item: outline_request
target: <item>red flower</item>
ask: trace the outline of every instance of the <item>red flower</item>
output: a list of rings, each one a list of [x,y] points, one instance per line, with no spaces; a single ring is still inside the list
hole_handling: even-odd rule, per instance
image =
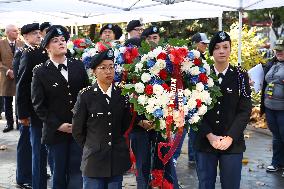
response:
[[[199,73],[199,82],[200,80],[203,84],[207,83],[208,79],[207,75],[205,73],[201,73],[200,75]]]
[[[138,58],[139,53],[137,48],[130,48],[130,47],[125,49],[127,50],[124,52],[124,56],[123,54],[126,64],[130,64],[134,62],[133,61],[137,56]]]
[[[157,56],[157,61],[159,59],[166,60],[167,56],[167,54],[162,52]]]
[[[151,85],[147,85],[145,88],[145,92],[148,96],[149,95],[153,94],[153,86]]]
[[[161,86],[165,89],[163,90],[170,91],[170,87],[165,83],[164,82]]]
[[[97,42],[96,45],[98,47],[98,51],[101,52],[105,51],[113,46],[112,45],[110,42]]]
[[[163,69],[159,72],[159,76],[162,80],[166,80],[167,76],[167,71],[164,69]]]
[[[200,59],[196,58],[193,60],[193,62],[196,66],[200,66],[202,62],[201,63]]]
[[[84,39],[75,39],[73,42],[74,46],[78,48],[86,48],[87,47]]]
[[[187,54],[187,50],[185,48],[181,48],[175,49],[176,48],[172,48],[168,50],[170,51],[170,58],[173,63],[174,64],[178,65],[182,63],[181,62],[185,59],[184,58]]]
[[[199,99],[196,99],[198,109],[200,106],[201,108],[202,103],[203,102]]]

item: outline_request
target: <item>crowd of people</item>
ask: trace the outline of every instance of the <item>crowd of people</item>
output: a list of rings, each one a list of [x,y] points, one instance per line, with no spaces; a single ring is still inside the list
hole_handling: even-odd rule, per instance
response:
[[[118,189],[122,188],[123,175],[131,168],[130,150],[129,145],[135,157],[137,189],[149,189],[152,180],[151,169],[160,168],[164,170],[164,177],[172,183],[172,188],[178,189],[179,185],[175,169],[185,135],[189,132],[188,159],[190,165],[195,164],[199,182],[199,189],[214,189],[217,175],[217,167],[219,167],[221,185],[223,189],[240,189],[243,152],[245,148],[244,131],[249,121],[252,106],[248,73],[244,70],[230,65],[229,60],[231,52],[231,40],[229,35],[223,31],[216,32],[209,41],[205,33],[196,33],[192,38],[192,47],[200,52],[202,59],[206,60],[205,55],[207,48],[214,61],[211,69],[218,79],[214,84],[220,87],[222,96],[218,98],[216,105],[205,114],[199,126],[198,131],[184,129],[182,140],[170,161],[164,166],[156,153],[157,143],[165,140],[160,133],[152,129],[154,123],[143,115],[138,115],[135,119],[133,128],[130,134],[130,145],[127,144],[124,134],[129,128],[133,113],[127,98],[121,94],[121,89],[113,84],[115,71],[113,50],[109,48],[92,57],[90,67],[96,79],[95,83],[91,85],[83,63],[73,58],[66,45],[70,37],[69,33],[65,27],[46,22],[41,24],[37,23],[25,24],[20,31],[24,41],[19,40],[18,29],[15,25],[8,25],[5,30],[6,38],[0,40],[0,100],[4,105],[5,117],[7,122],[3,132],[8,132],[14,129],[13,98],[15,96],[16,113],[15,122],[20,131],[20,135],[17,148],[17,163],[16,182],[20,188],[46,189],[48,176],[47,171],[47,164],[50,168],[52,189]],[[275,48],[275,56],[271,62],[265,65],[265,82],[263,88],[262,109],[266,114],[269,128],[273,134],[273,155],[271,165],[267,167],[267,172],[274,172],[280,170],[284,165],[284,49],[284,39],[278,39]],[[160,39],[159,28],[155,26],[151,26],[145,29],[139,20],[133,20],[128,23],[126,30],[130,36],[123,45],[132,45],[140,47],[142,41],[158,44]],[[100,40],[105,41],[114,41],[119,39],[123,33],[121,28],[115,24],[105,24],[100,31]]]

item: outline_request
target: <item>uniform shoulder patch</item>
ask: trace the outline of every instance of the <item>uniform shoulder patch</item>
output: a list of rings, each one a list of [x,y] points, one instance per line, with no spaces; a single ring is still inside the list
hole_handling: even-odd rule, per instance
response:
[[[33,68],[33,72],[34,72],[39,68],[43,66],[43,63],[41,63],[37,65]]]
[[[82,94],[87,91],[91,89],[92,87],[93,86],[89,86],[87,87],[86,87],[80,90],[79,94]]]

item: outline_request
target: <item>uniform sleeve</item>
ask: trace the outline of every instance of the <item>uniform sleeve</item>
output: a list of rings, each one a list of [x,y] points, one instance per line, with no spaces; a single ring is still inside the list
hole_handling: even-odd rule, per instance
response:
[[[86,125],[88,117],[88,112],[86,104],[83,100],[81,94],[79,94],[75,105],[74,108],[74,112],[72,122],[72,134],[75,140],[78,144],[80,146],[83,148],[86,140]]]
[[[20,50],[18,50],[15,55],[13,59],[12,65],[13,67],[13,71],[15,76],[16,84],[18,80],[19,79],[18,76],[19,78],[18,74],[20,62],[20,60],[22,53]]]
[[[249,84],[249,81],[247,73],[243,73],[244,79],[244,84],[245,88],[244,89],[241,93],[237,111],[235,118],[232,124],[232,125],[228,131],[227,135],[234,139],[232,140],[234,141],[238,141],[238,139],[242,136],[245,129],[249,121],[252,107],[251,96],[251,92]]]
[[[122,122],[122,134],[124,135],[126,131],[127,131],[130,126],[131,120],[130,105],[127,98],[123,97],[125,98],[123,98],[125,102],[124,108],[124,112]]]
[[[31,87],[32,73],[32,69],[33,69],[30,56],[26,52],[21,58],[18,72],[19,80],[16,87],[17,88],[16,101],[17,99],[18,113],[19,119],[23,119],[28,118],[31,116],[32,109],[31,94]]]
[[[205,138],[207,134],[212,133],[213,133],[213,131],[209,124],[207,120],[207,118],[206,114],[205,114],[202,121],[202,125],[201,123],[198,128],[198,131],[201,135],[203,139],[204,136]]]

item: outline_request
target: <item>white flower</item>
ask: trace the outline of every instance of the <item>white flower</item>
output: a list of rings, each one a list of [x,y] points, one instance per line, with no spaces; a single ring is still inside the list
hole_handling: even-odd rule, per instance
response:
[[[162,52],[166,52],[161,48],[163,47],[159,46],[152,51],[153,53],[153,58],[155,58]]]
[[[164,108],[169,104],[170,98],[170,94],[169,93],[164,91],[163,94],[158,97],[158,101],[161,107],[162,106]]]
[[[135,91],[138,93],[143,93],[144,91],[145,86],[144,85],[143,83],[139,82],[140,83],[136,83],[135,86]]]
[[[140,72],[142,70],[143,66],[143,64],[141,63],[139,63],[135,65],[135,72]]]
[[[156,104],[156,98],[155,97],[150,97],[152,98],[149,98],[147,103],[149,103],[147,104],[154,107]]]
[[[149,70],[151,74],[156,75],[156,77],[159,73],[161,69],[160,70],[159,65],[158,67],[156,63],[152,68],[149,69],[151,70]]]
[[[200,56],[200,52],[196,50],[192,50],[193,53],[195,58],[199,58]]]
[[[201,91],[203,92],[199,93],[199,97],[202,102],[206,102],[208,99],[209,97],[210,99],[210,93],[207,91]]]
[[[94,56],[97,52],[95,48],[90,48],[88,51],[88,52],[90,56]]]
[[[126,51],[126,47],[120,47],[119,49],[120,53],[124,53]]]
[[[209,64],[207,64],[206,60],[203,60],[201,61],[205,61],[203,66],[206,70],[206,74],[209,75],[210,75],[211,70]]]
[[[165,60],[159,59],[158,59],[156,63],[157,65],[160,69],[161,70],[165,68],[166,67],[166,63]]]
[[[124,69],[123,70],[123,66],[119,65],[116,65],[115,70],[117,73],[122,73]]]
[[[155,84],[153,86],[153,93],[157,95],[161,95],[162,94],[164,89],[163,88],[161,85]]]
[[[197,113],[199,114],[197,115],[204,115],[207,111],[207,106],[203,105],[200,107],[199,108]]]
[[[155,109],[154,106],[153,106],[150,104],[148,104],[145,108],[148,113],[151,114],[153,113]]]
[[[193,65],[193,63],[187,59],[186,61],[182,62],[181,69],[182,71],[186,73],[190,73],[191,68]]]
[[[142,105],[145,105],[147,101],[147,96],[143,95],[140,95],[138,98],[138,103]]]
[[[142,79],[143,83],[145,83],[151,80],[151,75],[148,73],[143,73],[141,76],[141,81]]]
[[[160,129],[162,130],[166,129],[166,121],[164,119],[160,119]]]
[[[195,108],[196,108],[197,103],[196,100],[197,99],[190,98],[187,103],[189,110],[191,110]]]
[[[189,97],[191,95],[191,91],[189,89],[185,89],[184,91],[184,95],[185,97]]]
[[[199,75],[200,74],[199,67],[197,66],[195,66],[191,68],[190,71],[191,75]]]
[[[187,115],[189,111],[189,107],[186,105],[184,105],[184,115]]]
[[[196,91],[198,90],[193,90],[191,93],[190,98],[193,98],[194,100],[198,98],[200,98],[200,92]]]
[[[209,77],[207,81],[208,87],[213,87],[214,86],[214,82],[212,78]]]
[[[149,58],[147,55],[143,55],[141,58],[141,62],[145,62],[150,59]]]
[[[200,82],[196,84],[196,90],[200,92],[204,90],[204,85]]]
[[[192,124],[197,123],[200,119],[200,115],[199,117],[197,113],[196,113],[190,118],[189,123]]]

